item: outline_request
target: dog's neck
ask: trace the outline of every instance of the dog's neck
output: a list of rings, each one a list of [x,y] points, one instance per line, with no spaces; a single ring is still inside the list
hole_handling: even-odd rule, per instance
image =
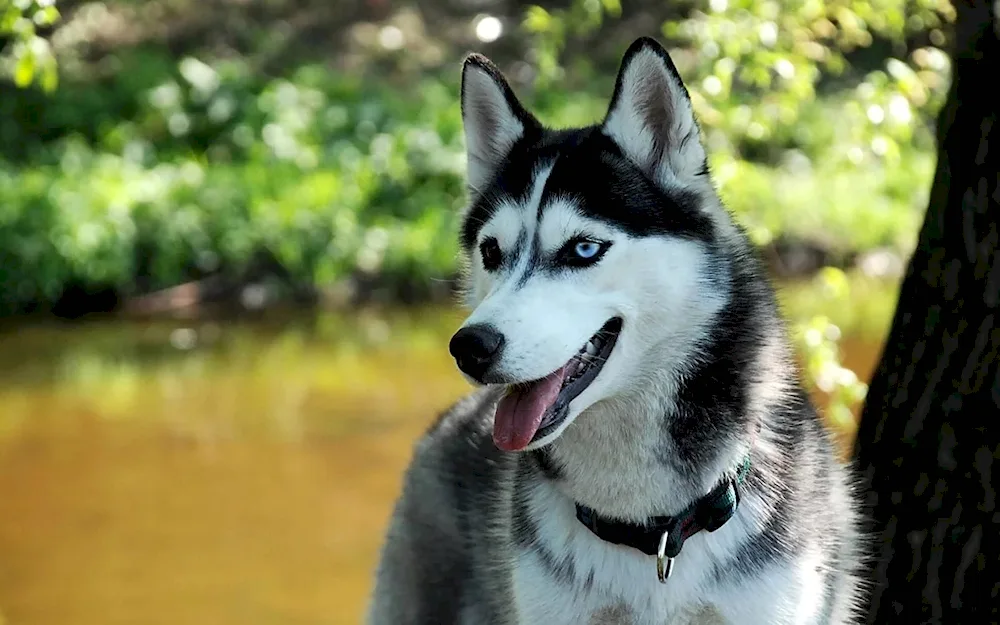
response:
[[[656,375],[642,381],[632,393],[597,403],[578,417],[554,443],[534,453],[533,460],[564,495],[609,517],[638,522],[648,517],[677,514],[712,490],[719,482],[739,468],[747,456],[764,452],[753,449],[759,429],[768,430],[769,415],[787,399],[795,378],[783,332],[775,330],[770,334],[739,327],[719,328],[727,337],[699,351],[698,368],[661,367]]]
[[[750,437],[738,437],[719,442],[717,450],[702,465],[685,467],[671,460],[677,455],[669,435],[662,434],[667,417],[634,411],[624,413],[608,408],[591,410],[580,418],[556,441],[546,449],[537,452],[534,460],[558,489],[574,502],[583,504],[608,517],[638,522],[650,517],[677,514],[707,493],[729,473],[737,470],[750,450]]]
[[[694,319],[683,332],[661,338],[642,355],[643,363],[628,390],[588,407],[548,448],[534,452],[532,460],[564,495],[604,516],[638,522],[650,517],[675,515],[711,491],[725,477],[738,469],[748,454],[759,454],[763,450],[751,450],[756,435],[769,440],[772,417],[798,388],[797,375],[773,291],[749,245],[730,225],[733,253],[719,260],[727,270],[715,288],[724,290],[729,296],[710,316]]]

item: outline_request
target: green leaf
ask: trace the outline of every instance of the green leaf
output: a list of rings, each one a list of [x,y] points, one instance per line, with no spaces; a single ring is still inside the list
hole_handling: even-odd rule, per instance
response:
[[[540,33],[548,32],[552,28],[553,20],[551,14],[543,8],[539,6],[533,5],[528,8],[524,21],[524,26],[529,32]]]
[[[55,91],[58,86],[59,75],[57,65],[54,59],[50,59],[42,68],[40,83],[43,90],[47,93],[51,93]]]
[[[620,0],[601,0],[601,3],[604,8],[605,12],[609,15],[616,18],[621,16],[622,10]]]
[[[60,19],[60,12],[53,6],[47,6],[35,12],[33,19],[36,25],[44,27],[52,25]]]
[[[26,50],[17,58],[14,73],[14,81],[16,86],[23,88],[29,86],[33,80],[36,66],[34,53],[30,49]]]

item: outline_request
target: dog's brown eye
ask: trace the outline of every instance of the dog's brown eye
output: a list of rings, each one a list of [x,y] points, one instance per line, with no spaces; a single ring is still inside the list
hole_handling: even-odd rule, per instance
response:
[[[494,271],[499,268],[502,261],[502,253],[496,239],[490,236],[480,244],[480,252],[482,256],[484,269],[488,271]]]

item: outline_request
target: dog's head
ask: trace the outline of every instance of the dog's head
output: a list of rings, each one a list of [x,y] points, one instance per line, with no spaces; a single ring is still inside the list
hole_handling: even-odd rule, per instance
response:
[[[691,352],[726,299],[726,272],[715,251],[728,226],[709,176],[704,150],[688,94],[667,52],[652,39],[637,39],[624,56],[604,122],[585,129],[547,130],[522,106],[498,69],[484,57],[471,54],[464,63],[461,98],[468,159],[467,179],[471,198],[460,236],[467,263],[465,291],[474,310],[452,339],[449,347],[463,373],[474,382],[509,387],[497,410],[493,440],[505,450],[534,449],[554,441],[575,418],[599,401],[634,392],[651,379],[644,371],[676,365]]]

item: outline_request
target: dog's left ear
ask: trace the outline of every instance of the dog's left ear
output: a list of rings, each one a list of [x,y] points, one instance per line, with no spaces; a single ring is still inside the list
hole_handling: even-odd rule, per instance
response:
[[[635,164],[654,180],[667,185],[672,179],[689,179],[704,173],[706,157],[688,93],[668,53],[654,39],[643,37],[633,43],[623,57],[611,103],[603,124],[603,130]]]

